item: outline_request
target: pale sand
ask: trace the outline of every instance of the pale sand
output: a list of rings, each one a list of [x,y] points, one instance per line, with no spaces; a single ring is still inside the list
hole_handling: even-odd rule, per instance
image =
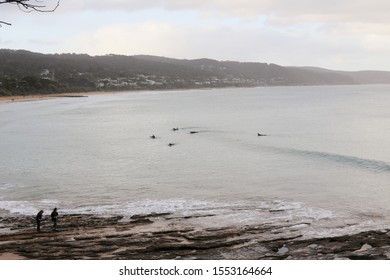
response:
[[[37,95],[15,96],[0,96],[0,103],[21,102],[33,101],[40,100],[44,100],[56,98],[74,97],[78,97],[94,95],[99,94],[109,94],[118,93],[121,91],[115,92],[107,91],[99,91],[95,92],[86,92],[76,93],[44,94]]]
[[[19,255],[12,253],[2,253],[4,254],[0,254],[0,260],[22,260],[27,259]]]

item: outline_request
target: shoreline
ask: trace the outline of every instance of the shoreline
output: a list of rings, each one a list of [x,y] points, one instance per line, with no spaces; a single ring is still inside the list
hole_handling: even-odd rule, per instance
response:
[[[0,96],[0,104],[5,103],[20,102],[24,102],[42,100],[52,99],[59,98],[76,98],[87,97],[93,95],[105,95],[109,94],[132,93],[143,92],[164,91],[168,92],[173,91],[180,91],[203,90],[216,90],[220,89],[249,88],[261,88],[268,87],[272,88],[276,86],[258,86],[240,87],[236,87],[233,86],[229,87],[212,87],[190,88],[183,88],[161,89],[150,89],[120,90],[98,91],[77,92],[59,93],[44,94],[30,95]],[[352,86],[347,84],[345,85],[308,85],[313,87],[330,86]],[[306,85],[286,85],[282,86],[277,87],[285,87],[308,86]],[[389,85],[387,84],[379,84],[361,84],[362,86],[367,85]],[[352,85],[355,86],[360,86],[358,85]]]
[[[235,87],[204,87],[200,88],[183,88],[161,89],[147,89],[125,90],[96,91],[78,92],[59,93],[45,94],[30,95],[0,96],[0,104],[4,103],[21,102],[27,102],[32,101],[53,99],[60,98],[79,98],[91,96],[96,95],[112,95],[124,93],[154,92],[164,92],[181,91],[204,90],[216,90],[220,89],[237,88]],[[244,88],[255,88],[253,87],[241,87]]]
[[[68,260],[73,259],[80,260],[84,259],[105,260],[161,260],[165,259],[200,260],[252,260],[256,259],[271,260],[323,260],[346,259],[352,260],[359,259],[363,260],[390,259],[390,230],[375,230],[340,236],[317,238],[305,238],[293,226],[264,224],[230,227],[205,228],[201,229],[183,225],[179,219],[172,219],[169,213],[153,213],[133,216],[128,220],[124,220],[122,216],[103,217],[86,214],[71,214],[59,216],[59,232],[52,231],[49,219],[43,221],[42,231],[38,233],[35,228],[33,216],[0,217],[0,259]]]
[[[164,91],[168,92],[172,91],[193,90],[204,90],[219,89],[223,88],[195,88],[193,89],[166,89],[156,90],[152,89],[138,90],[129,90],[107,91],[102,91],[80,92],[61,93],[45,94],[29,95],[21,96],[23,95],[9,96],[0,96],[0,104],[4,103],[23,102],[27,102],[40,100],[44,100],[62,98],[81,98],[96,95],[112,95],[124,93],[132,93],[160,91]]]
[[[60,93],[46,94],[30,95],[20,96],[22,95],[12,96],[0,96],[0,103],[24,102],[53,99],[60,98],[78,98],[87,97],[93,95],[108,94],[112,94],[121,93],[118,91],[119,92],[109,91],[94,91],[90,92],[68,93]]]

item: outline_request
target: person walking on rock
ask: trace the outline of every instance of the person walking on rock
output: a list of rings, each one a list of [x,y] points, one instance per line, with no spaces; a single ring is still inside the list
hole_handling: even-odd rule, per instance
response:
[[[57,208],[54,208],[51,214],[51,218],[53,222],[53,230],[56,231],[57,231],[57,217],[58,215]]]
[[[40,210],[37,215],[36,217],[37,231],[40,232],[41,221],[42,217],[44,211],[42,210]]]

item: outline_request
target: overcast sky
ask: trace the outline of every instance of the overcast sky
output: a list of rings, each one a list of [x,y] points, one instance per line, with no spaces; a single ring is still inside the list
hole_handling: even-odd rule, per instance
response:
[[[115,54],[133,55],[138,54],[156,55],[183,59],[210,58],[220,60],[230,60],[274,63],[286,66],[315,66],[340,70],[390,70],[390,0],[384,0],[141,0],[62,0],[57,10],[53,13],[24,13],[13,5],[0,5],[0,21],[12,22],[12,26],[3,25],[0,29],[0,48],[15,49],[23,49],[46,53],[87,53],[92,55]],[[56,0],[40,0],[51,6],[55,5]]]

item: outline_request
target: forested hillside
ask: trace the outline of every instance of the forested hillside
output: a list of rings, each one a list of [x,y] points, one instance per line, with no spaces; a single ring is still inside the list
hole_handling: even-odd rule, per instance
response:
[[[390,83],[390,72],[367,71],[357,72],[350,72],[334,71],[310,67],[284,67],[273,64],[259,63],[247,63],[228,61],[218,61],[209,59],[183,60],[149,56],[125,56],[119,55],[91,56],[83,54],[61,54],[49,55],[20,50],[0,50],[0,95],[25,95],[70,92],[81,92],[103,90],[177,89],[185,88],[238,87],[292,85],[328,85],[374,83]]]

